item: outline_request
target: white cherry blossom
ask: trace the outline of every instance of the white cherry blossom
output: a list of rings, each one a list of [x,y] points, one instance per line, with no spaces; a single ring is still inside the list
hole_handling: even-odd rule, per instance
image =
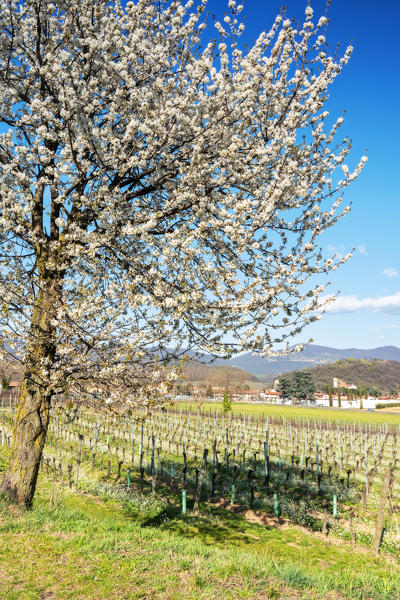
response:
[[[165,366],[173,349],[189,347],[222,356],[246,350],[269,354],[319,314],[319,296],[326,291],[317,276],[335,268],[346,259],[324,257],[317,238],[349,210],[340,208],[343,189],[361,172],[366,156],[352,169],[348,166],[351,141],[335,139],[344,120],[341,115],[331,126],[325,104],[329,88],[351,56],[351,45],[340,58],[321,51],[326,35],[326,17],[314,24],[312,7],[305,9],[305,22],[298,28],[279,14],[269,32],[262,32],[250,48],[240,46],[242,4],[229,0],[230,17],[215,25],[218,39],[207,42],[205,2],[139,0],[125,4],[103,0],[29,0],[0,0],[0,321],[3,355],[25,365],[21,415],[30,406],[48,406],[53,394],[89,395],[119,404],[154,402],[175,374]],[[345,180],[338,178],[337,169],[344,171]]]

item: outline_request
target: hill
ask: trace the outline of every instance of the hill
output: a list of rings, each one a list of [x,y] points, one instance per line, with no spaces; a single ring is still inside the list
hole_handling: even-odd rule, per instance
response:
[[[241,383],[253,381],[259,381],[256,376],[240,368],[232,366],[222,366],[206,364],[195,361],[189,361],[184,367],[185,377],[187,381],[206,382],[214,383],[218,386],[218,382],[237,383]]]
[[[331,384],[334,377],[345,381],[350,385],[374,387],[385,393],[400,392],[400,361],[355,359],[342,359],[330,364],[320,365],[310,368],[302,369],[311,373],[319,391],[322,391],[327,384]],[[282,376],[288,373],[281,373]]]

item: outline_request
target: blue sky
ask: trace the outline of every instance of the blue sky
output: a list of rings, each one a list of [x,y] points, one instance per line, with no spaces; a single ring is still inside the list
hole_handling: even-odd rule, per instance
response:
[[[347,162],[354,165],[367,149],[369,161],[359,178],[346,192],[345,199],[353,205],[352,211],[322,238],[326,250],[344,254],[355,248],[354,256],[348,263],[329,275],[331,293],[340,290],[341,298],[334,311],[327,313],[320,321],[308,327],[297,341],[307,341],[311,336],[315,343],[328,346],[369,348],[385,345],[400,345],[400,204],[399,199],[400,145],[400,80],[398,30],[400,19],[400,3],[395,0],[333,0],[327,16],[331,21],[326,35],[333,51],[338,41],[342,51],[351,40],[355,48],[350,62],[331,88],[329,109],[338,116],[346,109],[345,122],[341,131],[353,139],[352,159]],[[246,25],[245,40],[250,44],[262,29],[269,29],[282,4],[286,5],[287,17],[301,19],[307,4],[305,0],[245,0],[243,13]],[[208,9],[222,20],[227,1],[209,0]],[[324,13],[326,2],[314,0],[311,4],[317,19]]]

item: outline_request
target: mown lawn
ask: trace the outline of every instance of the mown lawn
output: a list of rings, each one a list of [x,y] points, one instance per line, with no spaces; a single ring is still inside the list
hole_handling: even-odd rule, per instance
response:
[[[109,487],[109,493],[88,481],[82,483],[86,491],[73,492],[65,489],[56,493],[56,506],[50,507],[50,480],[41,473],[34,508],[29,511],[15,508],[3,498],[0,502],[0,596],[2,600],[125,600],[138,598],[171,600],[192,599],[246,599],[319,600],[323,599],[400,600],[400,572],[396,563],[387,557],[374,557],[366,551],[352,551],[351,546],[339,540],[331,541],[286,523],[279,523],[270,527],[254,524],[221,508],[204,504],[199,515],[182,517],[178,506],[165,504],[165,500],[146,496],[142,502],[138,492]]]

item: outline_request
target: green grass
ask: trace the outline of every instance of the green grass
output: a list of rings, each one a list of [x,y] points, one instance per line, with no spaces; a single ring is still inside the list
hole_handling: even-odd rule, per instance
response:
[[[0,498],[0,587],[2,600],[101,600],[156,599],[171,600],[224,599],[340,600],[400,600],[400,571],[395,563],[383,557],[377,558],[365,552],[353,552],[350,545],[327,540],[292,525],[268,527],[250,523],[242,517],[211,505],[202,505],[200,515],[181,517],[179,506],[168,504],[164,498],[142,497],[138,492],[86,482],[86,492],[75,493],[65,490],[57,494],[57,505],[50,508],[50,480],[41,472],[33,510],[17,509]]]
[[[275,417],[285,417],[293,419],[300,418],[339,422],[360,422],[365,424],[370,422],[380,424],[400,425],[400,414],[381,413],[377,412],[371,413],[359,410],[351,410],[316,408],[312,407],[275,405],[238,402],[232,402],[232,412],[246,415],[250,414],[257,416],[269,415]],[[218,403],[210,403],[203,403],[200,411],[222,412],[222,402]],[[175,406],[179,408],[181,406],[187,410],[190,406],[193,412],[197,410],[195,403],[181,402],[177,402]]]

